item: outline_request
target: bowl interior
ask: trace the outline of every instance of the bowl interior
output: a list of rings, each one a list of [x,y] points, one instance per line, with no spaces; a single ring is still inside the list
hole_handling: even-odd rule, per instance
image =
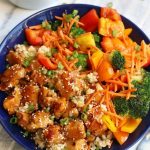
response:
[[[0,49],[0,71],[1,73],[5,70],[6,66],[6,62],[5,60],[7,52],[8,54],[9,49],[13,48],[15,44],[23,43],[25,40],[24,29],[25,27],[35,25],[40,23],[45,19],[53,21],[54,19],[55,21],[54,16],[61,16],[64,11],[68,12],[68,13],[72,12],[73,8],[79,10],[79,15],[81,16],[91,9],[94,8],[98,13],[98,15],[100,11],[100,7],[96,6],[81,4],[71,4],[67,5],[62,5],[46,9],[39,12],[29,17],[16,26],[6,37],[1,44]],[[29,139],[23,137],[21,133],[20,132],[22,131],[21,128],[15,125],[10,124],[9,121],[10,118],[6,111],[4,110],[3,105],[3,101],[6,96],[5,92],[0,92],[0,121],[3,126],[8,133],[19,143],[27,150],[31,150],[35,149],[35,145],[33,141]],[[145,117],[140,125],[134,133],[130,135],[127,141],[121,146],[115,141],[114,142],[111,148],[111,150],[121,150],[126,149],[130,147],[138,141],[143,135],[149,127],[150,125],[150,111],[146,118]],[[129,27],[133,29],[133,31],[131,35],[132,39],[138,43],[140,43],[140,41],[144,39],[146,43],[150,43],[149,39],[146,36],[137,26],[130,21],[124,17],[122,17],[122,19],[127,29]],[[150,70],[150,68],[147,69]]]

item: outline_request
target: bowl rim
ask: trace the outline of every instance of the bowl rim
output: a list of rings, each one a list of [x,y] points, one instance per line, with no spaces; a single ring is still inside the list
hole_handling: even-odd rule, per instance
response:
[[[66,4],[58,5],[51,7],[46,8],[36,12],[22,20],[22,21],[13,27],[6,35],[0,44],[0,53],[3,47],[3,43],[5,45],[6,43],[5,42],[12,32],[16,30],[16,28],[27,20],[39,14],[44,13],[44,12],[52,9],[56,9],[60,7],[69,7],[70,5],[73,6],[81,6],[88,7],[99,8],[99,9],[103,7],[95,5],[87,4],[73,3],[75,4]],[[12,134],[10,130],[6,127],[5,126],[4,122],[1,120],[3,120],[0,116],[0,123],[4,129],[10,136],[10,137],[14,140],[20,145],[24,148],[28,150],[29,150],[31,149],[20,140]],[[143,31],[141,28],[124,16],[120,14],[121,16],[122,17],[137,28],[147,39],[150,44],[150,39],[148,37]],[[149,129],[150,131],[150,124],[149,127],[146,129],[144,131],[141,135],[141,136],[137,138],[137,140],[130,145],[129,144],[128,149],[132,147],[141,140],[148,131]]]

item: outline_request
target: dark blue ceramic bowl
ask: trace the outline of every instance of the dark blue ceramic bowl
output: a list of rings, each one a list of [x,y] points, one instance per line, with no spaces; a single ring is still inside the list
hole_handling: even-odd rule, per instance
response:
[[[5,57],[8,52],[10,48],[14,47],[15,44],[22,43],[25,41],[24,29],[26,26],[30,26],[34,25],[39,24],[45,19],[53,21],[55,15],[59,16],[63,15],[61,14],[66,10],[69,14],[74,9],[80,10],[78,11],[81,16],[91,9],[93,8],[97,10],[98,14],[100,11],[100,7],[96,6],[81,4],[72,4],[68,5],[63,5],[50,8],[46,9],[34,14],[23,21],[14,28],[6,37],[3,41],[0,46],[0,70],[1,74],[5,69],[6,65]],[[35,145],[33,141],[29,139],[23,137],[21,133],[21,128],[15,125],[13,125],[9,123],[10,117],[3,107],[3,101],[6,96],[5,92],[0,92],[0,121],[5,130],[9,133],[9,135],[26,149],[29,150],[33,150],[35,149]],[[121,146],[115,141],[114,142],[111,148],[111,150],[122,150],[130,148],[133,145],[141,138],[148,129],[150,126],[150,111],[146,118],[145,117],[140,125],[133,134],[131,134],[127,141]],[[122,17],[124,23],[126,28],[129,27],[133,28],[133,31],[131,36],[133,40],[134,40],[139,43],[140,43],[140,41],[144,39],[146,43],[150,43],[149,39],[146,36],[136,25],[124,17]]]

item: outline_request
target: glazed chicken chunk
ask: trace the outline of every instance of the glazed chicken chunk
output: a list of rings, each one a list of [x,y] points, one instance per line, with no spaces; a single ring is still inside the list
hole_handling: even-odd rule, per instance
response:
[[[18,84],[20,79],[25,77],[26,71],[25,73],[25,69],[21,66],[17,64],[13,66],[12,66],[6,70],[0,78],[0,90],[5,91],[10,89],[11,88],[12,88]]]
[[[20,88],[16,86],[12,95],[5,98],[4,102],[3,103],[4,108],[7,110],[10,115],[15,114],[16,110],[19,108],[20,104],[21,97]]]
[[[85,128],[83,122],[80,120],[73,120],[75,121],[71,121],[65,128],[66,133],[66,137],[69,139],[75,140],[82,139],[86,137]]]

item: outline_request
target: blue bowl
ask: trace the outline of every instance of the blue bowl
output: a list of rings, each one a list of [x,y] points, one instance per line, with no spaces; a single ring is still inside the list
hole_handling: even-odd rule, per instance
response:
[[[0,72],[2,73],[6,68],[6,62],[5,60],[7,52],[8,54],[9,49],[14,47],[14,45],[22,43],[25,41],[24,29],[26,26],[30,26],[34,25],[39,24],[45,19],[53,21],[54,20],[54,16],[61,16],[62,14],[65,10],[69,13],[74,9],[80,10],[78,11],[81,16],[91,9],[94,8],[99,14],[100,10],[100,7],[96,6],[89,5],[83,4],[70,4],[68,5],[62,5],[46,9],[36,13],[24,20],[15,27],[6,37],[3,41],[0,46]],[[13,125],[9,123],[10,117],[3,107],[3,101],[6,96],[5,92],[0,92],[0,121],[5,130],[6,130],[11,137],[25,148],[25,149],[30,150],[34,150],[35,146],[34,141],[23,137],[21,133],[22,129],[18,126],[17,125]],[[140,125],[136,130],[134,133],[130,134],[129,138],[128,139],[122,146],[120,145],[115,141],[110,149],[113,150],[122,150],[127,149],[134,145],[135,143],[141,139],[144,134],[150,127],[150,111],[149,114],[145,117]],[[150,43],[150,41],[142,31],[133,23],[124,17],[122,17],[122,19],[124,23],[126,28],[130,27],[134,30],[133,31],[131,35],[132,39],[136,41],[139,44],[141,40],[145,40],[146,43]]]

